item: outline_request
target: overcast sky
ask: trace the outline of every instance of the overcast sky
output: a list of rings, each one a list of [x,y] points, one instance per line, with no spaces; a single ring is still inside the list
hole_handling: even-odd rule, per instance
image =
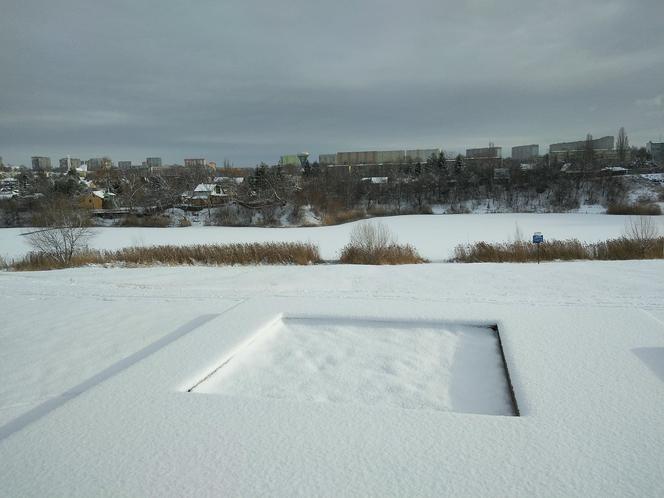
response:
[[[499,1],[391,0],[281,0],[0,0],[0,154],[5,162],[29,164],[31,155],[49,155],[54,162],[67,154],[85,159],[102,155],[139,162],[147,156],[161,156],[165,162],[181,162],[186,156],[244,165],[277,161],[280,154],[305,150],[314,154],[350,150],[435,147],[462,152],[468,146],[502,145],[504,155],[512,145],[539,143],[541,153],[548,151],[548,143],[617,133],[618,126],[625,126],[632,144],[641,146],[664,135],[664,0],[507,0]]]

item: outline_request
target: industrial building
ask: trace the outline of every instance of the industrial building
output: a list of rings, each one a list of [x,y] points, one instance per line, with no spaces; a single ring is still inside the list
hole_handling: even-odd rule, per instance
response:
[[[549,153],[552,159],[582,159],[586,149],[587,140],[582,140],[578,141],[558,143],[549,145]],[[591,141],[594,154],[599,159],[616,159],[616,154],[614,147],[614,136],[605,136]]]
[[[51,170],[51,161],[50,157],[42,156],[32,156],[31,158],[32,170]]]
[[[512,149],[511,158],[515,160],[530,160],[539,157],[539,144],[530,144],[532,145],[513,146]]]
[[[336,154],[321,154],[319,155],[319,159],[318,161],[319,165],[324,166],[332,165],[336,164]]]
[[[392,164],[404,164],[409,162],[418,163],[425,162],[433,156],[438,156],[441,152],[439,148],[431,148],[427,149],[390,150],[382,151],[361,151],[339,152],[335,154],[323,154],[319,155],[319,165],[369,165]]]
[[[407,163],[409,160],[416,163],[419,162],[425,162],[433,156],[438,157],[441,151],[438,147],[434,149],[421,149],[405,150],[405,156]]]
[[[118,168],[123,169],[128,169],[132,168],[132,162],[130,161],[118,161]]]
[[[336,164],[343,165],[357,165],[380,164],[386,164],[403,162],[405,157],[405,150],[397,150],[395,151],[368,151],[346,152],[338,152],[336,155]]]
[[[498,147],[491,145],[488,147],[480,148],[466,149],[466,159],[498,159],[502,157],[502,147]]]
[[[196,167],[207,166],[207,160],[203,158],[190,158],[188,159],[184,159],[184,166],[187,167]]]
[[[653,161],[659,164],[664,164],[664,142],[657,143],[650,141],[646,145],[646,150],[651,156]]]
[[[303,166],[307,162],[309,155],[308,151],[295,154],[289,154],[280,156],[278,164],[281,166],[291,165],[298,166]]]

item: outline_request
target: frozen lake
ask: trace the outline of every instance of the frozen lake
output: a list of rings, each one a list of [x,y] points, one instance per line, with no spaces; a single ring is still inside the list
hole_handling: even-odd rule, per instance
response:
[[[433,261],[442,261],[451,257],[454,247],[459,244],[478,241],[497,242],[513,239],[518,228],[527,240],[534,231],[541,231],[546,239],[563,239],[576,238],[583,241],[592,242],[618,237],[623,234],[630,217],[593,214],[470,214],[466,215],[416,215],[376,218],[391,229],[401,242],[415,246],[422,256]],[[92,247],[102,249],[116,249],[129,246],[145,246],[165,244],[179,245],[242,242],[292,241],[311,242],[319,245],[322,257],[328,260],[338,259],[341,248],[347,243],[352,226],[358,223],[368,223],[373,220],[363,220],[358,222],[328,227],[298,228],[214,227],[156,228],[95,228],[96,236],[91,242]],[[25,236],[20,235],[29,232],[29,228],[0,228],[0,255],[6,259],[21,257],[30,249]],[[664,216],[653,216],[655,222],[664,234]]]

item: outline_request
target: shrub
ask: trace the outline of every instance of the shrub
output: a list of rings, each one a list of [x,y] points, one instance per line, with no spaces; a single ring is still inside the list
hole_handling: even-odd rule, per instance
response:
[[[334,225],[346,223],[363,219],[366,217],[366,213],[362,210],[356,209],[352,209],[348,210],[343,210],[331,212],[327,212],[323,217],[323,225]]]
[[[169,226],[171,222],[170,217],[163,215],[158,215],[144,216],[142,217],[134,215],[129,215],[120,222],[120,226],[127,227],[149,227],[164,228]]]
[[[637,218],[630,218],[627,223],[625,230],[626,237],[633,240],[644,241],[656,239],[659,234],[658,228],[653,221],[653,219],[647,216],[641,216]]]
[[[422,214],[434,214],[431,206],[425,204],[420,207],[403,207],[399,209],[394,207],[388,208],[381,206],[375,206],[366,211],[368,215],[374,217],[405,215]]]
[[[607,209],[607,214],[614,215],[661,215],[662,213],[660,206],[653,203],[646,204],[610,204]]]
[[[456,205],[451,205],[447,210],[447,214],[469,214],[471,213],[470,209],[465,206],[464,206],[460,204]]]
[[[648,254],[656,243],[659,233],[658,227],[650,216],[641,216],[637,218],[630,218],[626,224],[625,233],[625,237],[638,246],[643,255]]]
[[[191,221],[187,218],[183,216],[179,221],[179,224],[178,222],[179,227],[188,227],[192,225]]]
[[[385,207],[381,206],[373,206],[366,211],[369,216],[376,217],[388,216],[392,214],[394,214],[397,212],[394,210],[389,210]]]
[[[357,224],[351,232],[349,242],[341,251],[340,262],[346,264],[369,264],[373,265],[396,264],[412,264],[421,263],[425,261],[412,246],[398,244],[395,237],[385,225],[379,222]]]
[[[350,234],[350,245],[359,249],[368,251],[381,250],[391,245],[395,245],[397,241],[395,236],[384,223],[375,221],[371,222],[358,224],[354,226]]]
[[[210,224],[218,226],[250,226],[252,222],[253,210],[234,204],[230,205],[221,206],[215,209],[209,222]]]

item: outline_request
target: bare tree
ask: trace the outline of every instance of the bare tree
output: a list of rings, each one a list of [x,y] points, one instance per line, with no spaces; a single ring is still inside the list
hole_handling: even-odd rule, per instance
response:
[[[141,202],[144,196],[146,183],[142,172],[129,169],[125,171],[121,180],[121,198],[123,203],[133,212],[137,204]]]
[[[616,145],[616,149],[619,162],[624,162],[626,159],[627,152],[629,149],[629,141],[625,131],[624,127],[620,127],[618,134]]]
[[[56,200],[46,207],[39,220],[43,228],[27,235],[28,241],[34,250],[53,259],[59,263],[67,265],[76,253],[86,248],[89,240],[94,234],[90,226],[89,219],[86,213],[79,209],[75,209],[71,204],[61,200]]]
[[[626,222],[625,233],[627,238],[636,242],[641,252],[643,257],[645,257],[646,253],[654,246],[659,235],[659,231],[657,226],[651,216],[639,216],[638,218],[630,217],[627,223]]]
[[[652,240],[658,237],[659,233],[657,225],[653,222],[653,218],[650,216],[639,216],[638,218],[630,217],[626,225],[626,230],[625,230],[627,237],[636,240]]]

